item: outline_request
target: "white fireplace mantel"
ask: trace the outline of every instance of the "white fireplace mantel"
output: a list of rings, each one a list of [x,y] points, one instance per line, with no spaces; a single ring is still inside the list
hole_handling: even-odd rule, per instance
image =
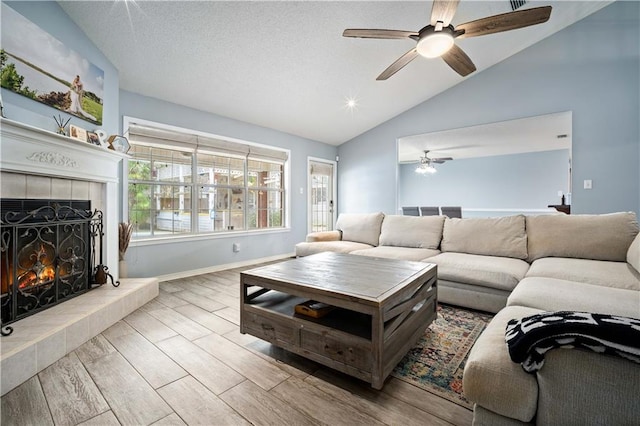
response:
[[[105,239],[105,263],[116,277],[118,276],[118,224],[120,205],[118,186],[121,160],[129,156],[108,149],[21,123],[6,119],[0,119],[0,171],[103,183],[104,187],[102,198]]]
[[[105,238],[104,259],[114,277],[119,277],[118,256],[119,180],[121,161],[126,155],[37,128],[5,119],[0,119],[0,169],[3,181],[0,185],[7,194],[1,195],[7,198],[25,197],[30,198],[54,197],[54,182],[59,195],[74,197],[74,187],[78,188],[78,196],[82,198],[87,195],[103,212]],[[101,332],[154,298],[158,295],[158,278],[153,278],[121,279],[121,286],[115,287],[108,283],[43,311],[9,324],[14,330],[10,336],[2,336],[0,347],[0,395],[4,395]],[[37,191],[30,195],[29,182],[41,183],[47,181],[51,183],[49,192]],[[69,191],[58,191],[67,186]],[[20,186],[24,182],[24,192]]]

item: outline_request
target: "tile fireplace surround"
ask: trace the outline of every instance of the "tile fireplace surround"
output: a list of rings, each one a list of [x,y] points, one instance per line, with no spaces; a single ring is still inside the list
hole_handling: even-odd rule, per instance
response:
[[[119,210],[118,191],[120,162],[125,155],[50,132],[9,120],[0,119],[0,160],[0,198],[75,199],[91,199],[92,207],[103,211],[104,217],[105,246],[104,261],[114,276],[118,278],[118,214]],[[158,281],[154,278],[123,279],[120,286],[116,288],[109,283],[39,313],[10,324],[14,330],[12,335],[0,337],[0,388],[3,395],[152,299],[158,295]]]

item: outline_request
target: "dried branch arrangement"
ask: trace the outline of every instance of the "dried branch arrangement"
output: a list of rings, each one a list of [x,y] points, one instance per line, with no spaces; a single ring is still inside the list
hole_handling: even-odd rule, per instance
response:
[[[129,223],[119,223],[119,259],[120,261],[124,260],[124,256],[129,245],[132,233],[133,226]]]
[[[57,132],[59,134],[66,135],[65,127],[69,122],[72,118],[69,118],[65,121],[63,117],[59,114],[57,118],[55,115],[53,117],[58,127]]]

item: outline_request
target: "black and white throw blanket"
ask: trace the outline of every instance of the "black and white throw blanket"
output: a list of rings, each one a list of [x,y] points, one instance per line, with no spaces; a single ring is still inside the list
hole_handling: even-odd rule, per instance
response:
[[[522,318],[518,320],[513,319],[508,322],[506,329],[505,337],[511,359],[515,362],[521,363],[524,370],[530,373],[535,373],[543,366],[545,352],[555,348],[584,348],[599,353],[614,355],[640,363],[640,319],[604,314],[568,311],[546,312]]]

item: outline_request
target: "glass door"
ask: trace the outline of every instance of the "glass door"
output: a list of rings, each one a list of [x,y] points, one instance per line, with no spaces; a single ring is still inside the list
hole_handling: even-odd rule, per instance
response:
[[[308,159],[308,196],[309,232],[315,232],[332,230],[334,225],[335,213],[335,177],[336,163],[328,160],[312,159]]]

